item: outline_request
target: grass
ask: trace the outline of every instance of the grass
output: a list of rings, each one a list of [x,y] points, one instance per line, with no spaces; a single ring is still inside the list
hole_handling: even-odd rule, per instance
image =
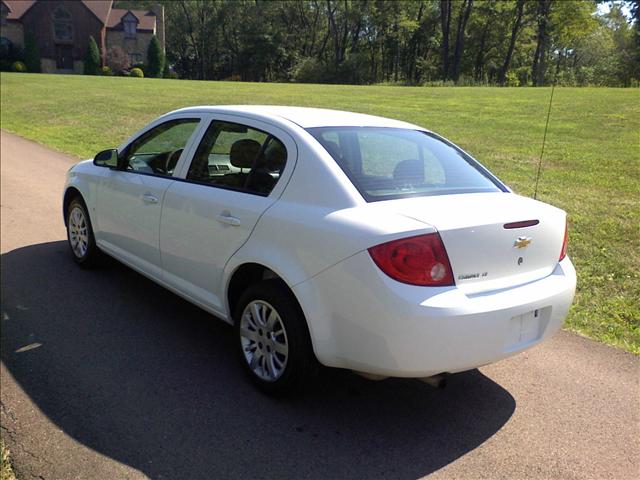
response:
[[[493,88],[486,87],[446,88],[238,83],[1,73],[1,128],[85,159],[105,148],[113,147],[158,115],[179,107],[203,104],[281,104],[335,108],[392,117],[423,125],[447,137],[467,150],[520,194],[532,196],[551,89]],[[565,328],[640,355],[640,92],[636,89],[556,88],[538,198],[566,210],[570,220],[569,253],[578,271],[578,291]]]

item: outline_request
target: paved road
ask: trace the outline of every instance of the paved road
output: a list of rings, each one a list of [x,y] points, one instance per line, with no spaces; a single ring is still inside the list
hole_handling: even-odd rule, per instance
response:
[[[442,392],[410,379],[370,382],[343,371],[326,371],[312,390],[294,399],[274,400],[261,396],[246,382],[232,354],[232,333],[229,327],[114,261],[96,272],[77,269],[67,251],[60,212],[60,197],[65,171],[75,160],[4,132],[1,138],[2,406],[1,415],[2,433],[12,452],[20,478],[187,478],[381,478],[410,479],[432,474],[433,478],[640,478],[640,362],[637,357],[564,332],[539,347],[498,364],[452,377],[448,388]]]

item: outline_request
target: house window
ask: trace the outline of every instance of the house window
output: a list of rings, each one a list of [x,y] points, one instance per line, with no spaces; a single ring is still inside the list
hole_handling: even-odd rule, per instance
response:
[[[138,23],[137,19],[132,15],[128,13],[123,19],[125,38],[135,38],[136,36],[137,23]]]
[[[53,18],[54,24],[53,28],[55,41],[60,42],[72,42],[74,32],[71,15],[64,7],[58,7],[53,14]]]

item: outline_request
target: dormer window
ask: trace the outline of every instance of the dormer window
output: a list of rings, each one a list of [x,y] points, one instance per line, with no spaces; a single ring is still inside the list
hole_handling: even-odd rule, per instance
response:
[[[55,41],[68,43],[73,41],[73,36],[74,32],[71,14],[64,7],[58,7],[53,14],[53,28]]]
[[[125,38],[136,38],[136,32],[138,23],[139,23],[137,18],[131,12],[127,12],[127,13],[122,19],[123,24],[124,28]]]

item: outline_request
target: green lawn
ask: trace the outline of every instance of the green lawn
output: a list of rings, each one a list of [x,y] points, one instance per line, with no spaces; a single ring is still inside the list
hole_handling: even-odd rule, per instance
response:
[[[280,104],[336,108],[391,117],[423,125],[449,138],[470,152],[519,193],[528,196],[533,194],[536,165],[540,150],[550,92],[550,88],[445,88],[238,83],[1,73],[1,127],[61,151],[87,158],[103,148],[113,147],[156,116],[179,107],[206,104]],[[639,89],[556,88],[538,197],[568,211],[570,222],[569,252],[578,270],[578,292],[567,325],[569,329],[640,354],[640,93]]]

